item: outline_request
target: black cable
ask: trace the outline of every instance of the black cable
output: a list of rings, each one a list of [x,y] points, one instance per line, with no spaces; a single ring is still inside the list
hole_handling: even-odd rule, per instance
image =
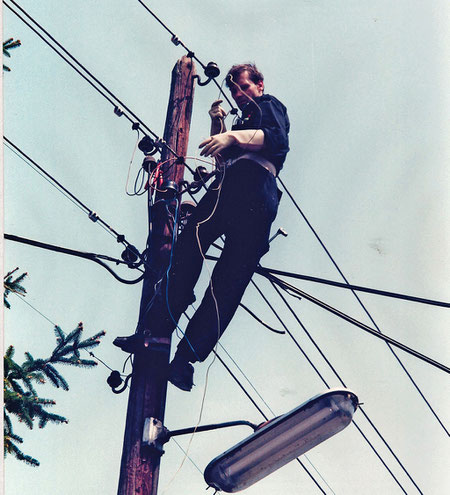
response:
[[[263,275],[266,273],[298,279],[324,284],[347,289],[354,291],[358,291],[395,298],[431,305],[446,307],[450,307],[450,303],[423,298],[387,291],[370,288],[351,284],[338,282],[321,278],[298,274],[290,272],[259,266],[256,270],[256,272]]]
[[[104,255],[100,255],[95,253],[84,252],[45,243],[5,233],[4,236],[5,239],[29,245],[40,248],[57,252],[90,260],[100,265],[107,270],[119,281],[125,284],[129,284],[129,285],[138,283],[143,280],[144,274],[134,280],[130,280],[124,279],[115,273],[109,266],[102,262],[99,258],[114,262],[117,264],[128,264],[127,262]]]
[[[450,373],[450,368],[411,348],[393,339],[382,333],[377,331],[348,315],[301,290],[274,276],[268,274],[267,278],[275,283],[282,288],[286,288],[302,297],[336,315],[369,333],[374,336],[408,353],[445,372]]]
[[[34,32],[84,79],[111,104],[116,108],[134,125],[136,121],[156,139],[157,143],[163,146],[176,157],[180,158],[176,152],[162,139],[155,133],[133,112],[86,68],[47,31],[31,16],[19,5],[13,0],[8,0],[12,3],[59,47],[65,53],[95,81],[107,94],[104,93],[71,62],[62,54],[40,33],[9,5],[3,0],[3,3],[23,22]],[[125,109],[135,120],[131,119],[123,110]],[[115,103],[110,97],[114,98],[116,101]]]
[[[336,370],[323,352],[312,336],[293,309],[292,307],[284,297],[276,285],[274,281],[270,281],[272,286],[285,304],[298,323],[321,356],[344,388],[348,388],[347,386]],[[390,446],[378,429],[366,413],[361,404],[359,407],[362,413],[372,427],[388,449],[405,473],[421,494],[422,492],[414,480]],[[389,472],[393,475],[390,470],[379,455],[370,442],[369,444],[381,461],[385,465]],[[327,383],[323,380],[322,380],[327,387],[329,388]],[[356,423],[355,426],[360,430]],[[396,481],[399,481],[393,476]]]
[[[304,220],[320,244],[340,275],[348,286],[349,282],[340,268],[311,224],[280,177],[278,177],[278,180],[289,197],[297,210]],[[403,370],[406,374],[417,391],[424,401],[435,418],[444,430],[448,436],[450,436],[449,432],[427,399],[414,379],[389,343],[386,343],[392,353]],[[354,290],[352,290],[354,296],[379,333],[381,333],[380,329],[364,304]]]
[[[239,305],[241,307],[247,312],[256,320],[262,325],[271,331],[278,334],[285,334],[285,331],[281,331],[274,328],[267,324],[252,311],[246,306],[241,302]]]

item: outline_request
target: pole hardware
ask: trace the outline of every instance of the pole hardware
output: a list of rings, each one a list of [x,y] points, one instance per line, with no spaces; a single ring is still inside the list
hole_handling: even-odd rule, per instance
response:
[[[140,141],[138,144],[138,148],[145,154],[143,155],[153,155],[157,152],[159,151],[156,143],[154,139],[147,135],[145,135]]]
[[[125,249],[121,254],[121,258],[127,263],[130,268],[132,268],[136,266],[136,262],[141,258],[141,254],[137,248],[133,245],[128,245]]]
[[[161,456],[164,454],[163,446],[168,440],[167,435],[168,431],[160,420],[152,417],[148,418],[145,418],[141,446],[143,456],[150,454]]]
[[[200,76],[197,75],[193,77],[197,79],[198,79],[198,84],[201,86],[205,86],[214,79],[220,75],[220,70],[217,64],[216,63],[211,61],[207,65],[204,69],[204,73],[207,78],[208,79],[203,82],[200,80]]]
[[[263,425],[257,425],[245,420],[239,420],[221,423],[190,427],[171,431],[167,429],[159,419],[151,417],[145,419],[143,430],[142,443],[143,455],[147,454],[151,452],[155,453],[161,456],[164,454],[163,445],[169,441],[173,437],[188,434],[196,433],[237,426],[248,426],[256,431]]]
[[[275,234],[270,238],[268,242],[271,243],[274,239],[280,235],[284,236],[282,237],[287,237],[288,235],[288,233],[283,228],[279,228]]]
[[[109,376],[106,381],[111,388],[113,393],[118,394],[122,393],[128,387],[128,383],[131,378],[132,374],[129,374],[125,379],[123,382],[120,372],[116,370],[113,370]],[[123,385],[120,389],[118,388],[123,384]]]
[[[136,333],[128,337],[118,337],[114,340],[113,344],[121,349],[125,352],[132,354],[142,353],[157,352],[170,353],[170,338],[160,337],[153,337],[144,333]]]
[[[152,155],[146,155],[142,163],[142,167],[146,173],[152,173],[156,168],[158,164],[158,163],[154,156]]]

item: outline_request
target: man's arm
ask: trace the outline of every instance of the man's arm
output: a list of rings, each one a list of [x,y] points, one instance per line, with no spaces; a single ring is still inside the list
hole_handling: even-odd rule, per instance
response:
[[[234,145],[246,150],[255,151],[261,150],[264,145],[264,132],[259,129],[250,129],[244,130],[227,131],[211,136],[199,144],[199,148],[203,148],[200,154],[203,156],[215,156],[228,147]]]

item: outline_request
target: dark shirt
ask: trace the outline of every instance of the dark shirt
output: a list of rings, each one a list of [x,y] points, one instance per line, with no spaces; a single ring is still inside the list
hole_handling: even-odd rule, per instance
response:
[[[266,94],[255,98],[256,106],[253,102],[249,102],[242,111],[242,117],[238,117],[231,130],[261,129],[264,133],[264,146],[257,153],[272,163],[276,168],[278,174],[282,167],[289,149],[289,143],[288,136],[290,125],[286,107],[276,97]],[[237,146],[232,146],[225,151],[224,158],[236,158],[246,152]]]

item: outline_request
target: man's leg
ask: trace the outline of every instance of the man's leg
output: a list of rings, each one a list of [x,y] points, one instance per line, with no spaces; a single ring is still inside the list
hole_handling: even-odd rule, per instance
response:
[[[227,207],[226,238],[224,249],[214,269],[211,280],[200,305],[187,326],[185,335],[178,347],[177,356],[181,355],[190,362],[203,361],[207,357],[230,322],[239,304],[260,259],[267,251],[271,225],[276,215],[278,204],[278,197],[275,179],[258,165],[252,169],[253,163],[248,166],[241,175],[252,175],[254,189],[249,192],[241,190],[243,182],[235,179],[236,188],[225,193],[224,202]]]

